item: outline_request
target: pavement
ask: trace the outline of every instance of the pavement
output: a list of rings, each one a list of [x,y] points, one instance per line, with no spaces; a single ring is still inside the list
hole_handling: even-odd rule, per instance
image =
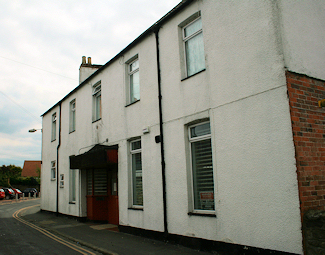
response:
[[[62,215],[56,216],[56,214],[40,210],[40,205],[28,208],[20,213],[21,218],[46,230],[54,234],[94,250],[102,254],[119,255],[141,255],[145,254],[160,255],[164,255],[169,254],[174,255],[210,255],[212,253],[200,251],[185,247],[152,239],[119,232],[116,225],[95,223],[96,222],[80,222],[71,217]],[[18,203],[25,203],[21,199]],[[16,202],[15,200],[10,203]]]

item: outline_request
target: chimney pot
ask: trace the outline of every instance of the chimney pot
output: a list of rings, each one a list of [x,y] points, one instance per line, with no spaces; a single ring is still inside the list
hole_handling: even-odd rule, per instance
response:
[[[88,57],[88,64],[91,65],[91,57]]]
[[[82,64],[86,64],[86,56],[82,56]]]

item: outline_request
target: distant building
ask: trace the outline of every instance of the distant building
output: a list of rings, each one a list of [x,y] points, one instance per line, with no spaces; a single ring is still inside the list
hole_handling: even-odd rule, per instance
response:
[[[25,160],[24,163],[23,169],[21,175],[23,177],[40,177],[41,165],[41,161],[37,161]]]
[[[152,234],[195,243],[210,244],[215,247],[226,245],[226,249],[255,250],[257,255],[261,249],[299,254],[303,253],[302,217],[310,210],[325,210],[325,131],[325,108],[320,108],[317,102],[325,98],[325,33],[323,33],[325,1],[267,0],[254,1],[184,0],[103,66],[95,65],[83,58],[80,68],[80,85],[43,114],[42,151],[42,194],[41,209],[93,220],[104,220],[119,226],[120,231]]]

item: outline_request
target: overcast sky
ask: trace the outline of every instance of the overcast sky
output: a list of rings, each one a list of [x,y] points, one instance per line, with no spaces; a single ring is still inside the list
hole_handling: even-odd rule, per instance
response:
[[[2,1],[0,3],[0,128],[0,165],[14,164],[22,167],[25,160],[41,160],[41,132],[27,133],[31,128],[42,129],[42,119],[40,115],[50,108],[78,85],[79,72],[82,56],[92,57],[92,64],[105,64],[126,46],[165,14],[180,2],[180,0],[81,0],[57,0],[53,1],[35,0],[24,1],[20,0]]]

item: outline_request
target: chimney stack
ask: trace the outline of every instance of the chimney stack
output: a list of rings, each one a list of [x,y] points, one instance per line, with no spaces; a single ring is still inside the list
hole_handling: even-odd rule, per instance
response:
[[[79,69],[79,84],[80,84],[84,81],[101,67],[103,66],[101,65],[92,65],[91,61],[91,57],[88,57],[88,63],[86,56],[82,56],[82,62]]]

